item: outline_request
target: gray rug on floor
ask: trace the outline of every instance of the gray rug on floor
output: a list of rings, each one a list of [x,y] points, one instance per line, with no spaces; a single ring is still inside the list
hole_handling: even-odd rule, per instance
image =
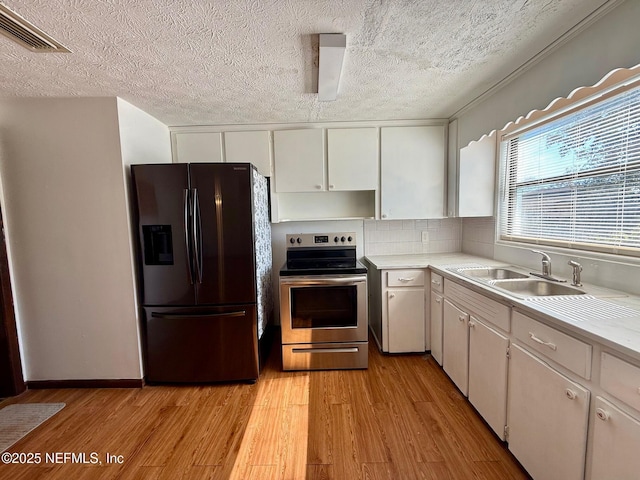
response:
[[[60,411],[66,405],[63,403],[30,403],[25,404],[13,404],[5,407],[0,410],[0,452],[4,452],[34,429]]]

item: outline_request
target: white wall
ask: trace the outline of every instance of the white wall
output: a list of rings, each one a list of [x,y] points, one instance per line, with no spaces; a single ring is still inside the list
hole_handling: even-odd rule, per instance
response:
[[[118,106],[115,98],[65,98],[61,99],[8,99],[0,101],[0,175],[4,188],[4,210],[10,247],[25,380],[88,379],[142,379],[136,310],[133,292],[133,276],[118,117]]]
[[[578,87],[594,85],[615,68],[630,68],[640,63],[640,28],[640,2],[634,0],[625,2],[607,14],[487,99],[458,117],[458,148],[462,147],[495,129],[501,129],[508,123],[528,114],[532,109],[545,109],[556,97],[565,97]],[[582,281],[640,295],[640,285],[637,281],[640,270],[639,261],[627,257],[586,253],[549,247],[543,249],[551,255],[554,275],[570,278],[571,270],[566,263],[570,259],[579,261],[584,267]],[[526,266],[535,269],[540,269],[540,256],[530,252],[528,247],[496,242],[491,246],[488,240],[494,237],[495,221],[476,219],[463,219],[462,248],[464,252],[489,256],[502,261]]]
[[[576,88],[597,83],[602,77],[615,68],[627,68],[640,64],[640,27],[640,1],[630,0],[623,3],[566,43],[480,104],[458,117],[458,149],[495,129],[500,130],[509,122],[527,114],[534,109],[543,109],[553,100],[558,97],[565,97]]]
[[[150,115],[118,97],[117,103],[121,152],[123,169],[122,181],[124,186],[125,200],[125,212],[129,229],[129,245],[131,268],[133,273],[131,289],[136,307],[136,324],[141,325],[137,286],[137,268],[136,264],[137,252],[135,240],[137,236],[137,229],[133,222],[130,208],[133,191],[131,181],[130,166],[134,164],[151,163],[172,163],[170,135],[168,127]],[[139,351],[142,352],[142,340],[138,334],[137,338]],[[140,356],[140,370],[143,371],[142,356]]]

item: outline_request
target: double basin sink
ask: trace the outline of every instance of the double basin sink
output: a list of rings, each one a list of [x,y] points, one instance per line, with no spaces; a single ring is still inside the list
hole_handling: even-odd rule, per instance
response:
[[[511,269],[499,267],[477,268],[459,268],[453,269],[456,273],[488,284],[497,289],[505,291],[513,295],[521,298],[554,296],[565,295],[583,295],[587,293],[582,290],[562,283],[553,281],[535,278]]]

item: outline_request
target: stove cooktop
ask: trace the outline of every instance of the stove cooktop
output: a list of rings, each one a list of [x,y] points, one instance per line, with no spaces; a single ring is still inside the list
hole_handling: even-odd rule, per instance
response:
[[[331,275],[342,274],[346,275],[365,274],[367,269],[356,257],[356,234],[352,232],[336,232],[334,233],[310,234],[289,234],[286,238],[287,242],[286,261],[280,271],[280,276],[307,275]]]

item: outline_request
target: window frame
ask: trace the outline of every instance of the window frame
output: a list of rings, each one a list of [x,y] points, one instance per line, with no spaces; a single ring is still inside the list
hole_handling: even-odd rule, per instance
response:
[[[563,107],[549,113],[553,103],[547,108],[543,115],[538,115],[536,119],[528,122],[523,125],[517,125],[522,119],[504,129],[499,139],[497,180],[498,184],[497,195],[496,242],[507,245],[518,246],[531,245],[553,247],[564,249],[580,250],[586,253],[601,253],[626,256],[637,260],[640,256],[640,247],[628,247],[609,244],[600,244],[585,242],[575,242],[568,239],[562,240],[543,237],[528,237],[514,234],[508,227],[509,223],[516,221],[514,196],[518,188],[527,183],[550,184],[563,178],[577,178],[574,174],[559,175],[554,179],[537,180],[532,182],[524,181],[514,185],[508,182],[509,177],[514,178],[511,169],[514,163],[509,161],[510,154],[509,143],[526,133],[537,129],[541,129],[551,123],[573,114],[575,114],[623,93],[640,87],[640,75],[606,88],[601,88],[595,93],[568,103],[564,103]],[[589,175],[577,174],[582,178],[593,178],[598,169],[591,169]]]

